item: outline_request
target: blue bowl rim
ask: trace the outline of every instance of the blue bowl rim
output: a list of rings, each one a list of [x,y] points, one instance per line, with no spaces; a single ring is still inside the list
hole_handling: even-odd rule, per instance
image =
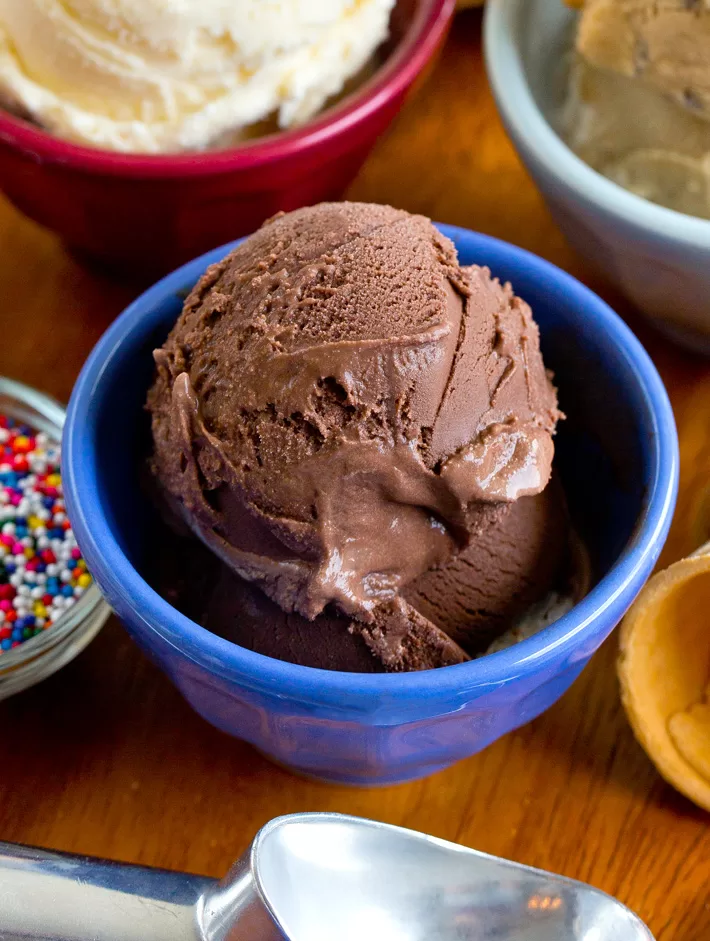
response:
[[[474,696],[540,670],[564,657],[571,657],[587,637],[596,636],[595,627],[607,611],[617,622],[649,576],[667,534],[677,496],[679,456],[674,417],[665,387],[645,349],[619,316],[588,288],[550,262],[499,239],[454,226],[436,224],[443,233],[468,248],[492,247],[528,269],[528,273],[555,284],[597,329],[603,329],[624,356],[645,400],[649,424],[654,428],[651,473],[643,509],[630,540],[613,567],[581,602],[549,627],[511,647],[476,660],[437,670],[398,674],[365,674],[338,672],[296,665],[247,650],[205,629],[176,610],[145,582],[124,554],[111,531],[96,496],[96,483],[83,456],[91,445],[89,416],[108,363],[117,355],[123,340],[158,302],[193,285],[208,265],[220,259],[242,239],[216,248],[167,275],[131,303],[102,336],[87,359],[74,388],[68,409],[63,444],[63,470],[65,494],[75,533],[98,580],[126,602],[136,617],[183,656],[225,679],[251,689],[290,700],[330,706],[341,713],[379,712],[392,703],[414,702],[432,698]],[[614,627],[605,621],[604,636]]]

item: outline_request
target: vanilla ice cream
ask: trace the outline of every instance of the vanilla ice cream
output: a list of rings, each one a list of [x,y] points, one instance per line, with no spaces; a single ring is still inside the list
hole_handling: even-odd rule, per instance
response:
[[[0,0],[0,97],[8,108],[21,112],[58,136],[115,151],[155,153],[207,148],[228,133],[274,116],[281,129],[306,121],[364,67],[386,35],[394,0]]]

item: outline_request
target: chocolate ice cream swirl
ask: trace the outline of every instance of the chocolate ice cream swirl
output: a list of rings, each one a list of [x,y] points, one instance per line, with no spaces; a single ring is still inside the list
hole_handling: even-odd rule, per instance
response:
[[[454,246],[427,219],[383,206],[341,203],[323,205],[275,217],[200,279],[162,350],[156,351],[157,376],[149,397],[154,441],[153,472],[172,508],[198,537],[238,575],[255,584],[285,611],[315,619],[330,603],[346,614],[383,661],[395,667],[421,644],[430,646],[435,632],[440,663],[468,659],[461,649],[404,600],[401,591],[422,573],[442,565],[497,521],[515,499],[543,491],[550,476],[557,411],[556,394],[542,362],[537,329],[528,306],[481,267],[460,268]]]

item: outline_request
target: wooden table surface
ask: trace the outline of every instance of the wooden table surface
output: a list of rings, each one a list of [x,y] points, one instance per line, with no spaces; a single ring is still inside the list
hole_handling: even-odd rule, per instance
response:
[[[429,779],[386,789],[359,790],[308,782],[274,766],[247,745],[217,732],[199,718],[112,619],[97,640],[70,666],[40,686],[0,704],[0,839],[221,876],[259,827],[275,814],[310,810],[347,812],[421,830],[486,851],[587,881],[619,897],[641,915],[659,941],[708,941],[710,937],[709,818],[664,784],[632,736],[620,704],[614,668],[617,640],[612,636],[568,694],[542,717],[479,754]],[[384,202],[498,236],[539,253],[586,281],[632,322],[653,356],[669,388],[679,426],[682,461],[681,497],[664,559],[669,562],[695,547],[704,536],[705,479],[710,465],[710,364],[674,349],[637,323],[623,301],[593,276],[560,235],[501,127],[483,74],[479,11],[460,14],[436,69],[377,148],[349,192],[352,198]],[[69,256],[55,237],[26,220],[5,202],[0,202],[0,371],[67,400],[84,358],[105,328],[136,291],[89,270]]]

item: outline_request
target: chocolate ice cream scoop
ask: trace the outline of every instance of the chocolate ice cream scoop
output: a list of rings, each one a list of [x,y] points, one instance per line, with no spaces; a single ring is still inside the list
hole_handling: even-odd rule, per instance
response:
[[[555,475],[543,493],[517,500],[497,523],[441,567],[427,571],[405,588],[402,595],[409,606],[400,610],[399,626],[389,612],[382,612],[388,619],[380,629],[339,613],[333,604],[311,621],[296,612],[285,612],[256,586],[239,577],[195,539],[177,539],[161,526],[149,554],[154,563],[149,575],[157,590],[181,611],[208,630],[255,652],[301,665],[341,671],[370,673],[388,670],[421,670],[459,662],[484,653],[490,644],[525,619],[533,619],[532,628],[544,626],[535,607],[559,595],[572,603],[578,593],[572,579],[577,573],[571,561],[570,533],[563,490]]]
[[[424,616],[471,655],[479,654],[549,593],[558,590],[570,596],[574,595],[569,521],[564,493],[559,478],[555,475],[542,493],[516,501],[498,523],[482,533],[465,549],[439,568],[427,571],[403,590],[403,597]]]
[[[326,204],[275,217],[206,274],[193,291],[164,347],[156,352],[157,378],[149,396],[154,442],[153,471],[167,499],[191,530],[239,576],[256,585],[285,612],[313,619],[331,605],[366,626],[371,644],[386,624],[409,622],[411,639],[422,628],[400,591],[430,568],[442,565],[497,522],[516,499],[543,491],[548,481],[553,453],[552,436],[558,416],[555,391],[545,371],[530,308],[482,268],[460,268],[454,247],[427,219],[383,206],[340,203]]]

